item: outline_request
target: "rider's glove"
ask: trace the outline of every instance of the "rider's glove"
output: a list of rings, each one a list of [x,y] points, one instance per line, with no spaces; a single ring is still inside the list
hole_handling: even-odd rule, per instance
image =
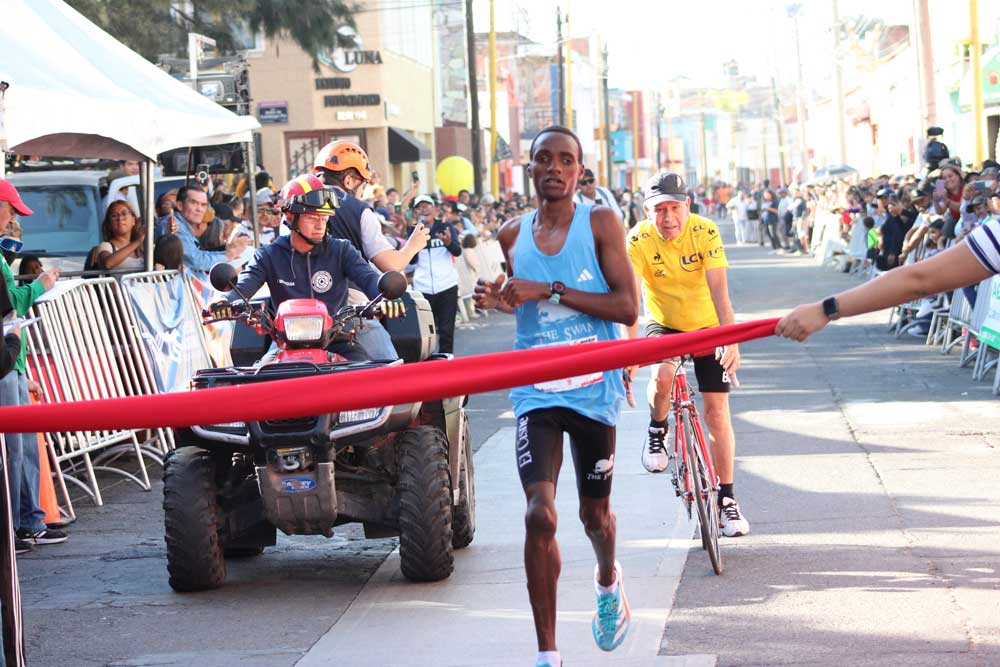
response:
[[[376,312],[380,317],[389,318],[396,318],[405,317],[406,311],[405,302],[401,299],[395,299],[393,300],[384,300],[378,304]]]
[[[231,303],[227,301],[219,301],[209,305],[209,310],[211,313],[212,318],[220,319],[231,318],[235,316],[235,311]]]

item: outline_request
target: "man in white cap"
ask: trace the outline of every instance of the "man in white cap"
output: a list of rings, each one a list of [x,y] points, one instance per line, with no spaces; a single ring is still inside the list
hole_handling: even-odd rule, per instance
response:
[[[734,323],[735,317],[728,291],[727,273],[728,263],[718,228],[713,221],[689,212],[690,201],[682,178],[676,173],[662,170],[647,181],[643,203],[647,218],[629,232],[627,247],[636,278],[638,294],[645,293],[646,309],[650,317],[645,333],[646,337],[674,334]],[[730,345],[713,354],[694,357],[694,369],[703,401],[704,415],[711,437],[711,453],[720,482],[719,503],[721,533],[729,538],[749,534],[750,528],[734,496],[735,437],[731,421],[729,402],[730,381],[741,364],[737,345]],[[652,366],[651,418],[641,462],[651,472],[663,472],[667,467],[668,418],[671,387],[679,359],[673,358]],[[628,327],[629,338],[638,338],[638,322]],[[627,372],[633,377],[638,367],[630,367]]]

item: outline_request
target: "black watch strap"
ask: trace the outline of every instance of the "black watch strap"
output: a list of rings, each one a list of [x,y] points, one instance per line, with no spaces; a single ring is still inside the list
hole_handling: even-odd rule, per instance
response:
[[[832,296],[825,299],[822,303],[823,311],[826,317],[831,320],[837,320],[840,316],[839,303],[835,297]]]

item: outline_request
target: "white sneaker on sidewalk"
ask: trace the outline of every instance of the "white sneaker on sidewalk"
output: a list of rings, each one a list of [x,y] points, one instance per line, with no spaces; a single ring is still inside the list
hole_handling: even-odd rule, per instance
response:
[[[749,523],[741,512],[738,503],[733,499],[728,497],[724,497],[720,506],[720,532],[722,536],[729,537],[737,537],[746,535],[750,533]]]
[[[667,429],[650,426],[647,433],[647,439],[642,454],[642,464],[648,472],[655,473],[663,472],[667,468],[669,459],[666,448]]]

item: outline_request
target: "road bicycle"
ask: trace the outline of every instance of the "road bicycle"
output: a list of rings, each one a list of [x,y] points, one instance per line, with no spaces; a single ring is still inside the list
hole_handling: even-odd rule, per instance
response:
[[[707,551],[714,571],[718,576],[723,572],[722,558],[719,546],[720,522],[718,502],[719,482],[697,408],[692,398],[694,393],[689,387],[684,365],[694,357],[687,355],[677,365],[670,393],[670,413],[673,423],[673,447],[669,455],[668,467],[675,493],[681,499],[690,520],[692,516],[692,504],[696,506],[703,549]]]

